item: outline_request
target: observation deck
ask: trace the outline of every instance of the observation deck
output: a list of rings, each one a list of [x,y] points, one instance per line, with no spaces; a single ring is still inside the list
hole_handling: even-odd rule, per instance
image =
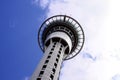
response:
[[[81,50],[83,46],[85,38],[83,30],[80,24],[73,18],[69,16],[65,15],[56,15],[54,16],[53,16],[44,21],[42,25],[41,25],[39,30],[38,33],[38,42],[40,47],[43,51],[44,52],[46,47],[48,47],[50,43],[51,42],[55,42],[59,41],[60,42],[66,47],[64,60],[67,60],[72,58],[76,56]]]

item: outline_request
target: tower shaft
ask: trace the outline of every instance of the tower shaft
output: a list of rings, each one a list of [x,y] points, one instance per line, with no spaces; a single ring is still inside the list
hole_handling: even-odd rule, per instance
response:
[[[83,46],[84,40],[84,33],[82,28],[80,24],[74,19],[68,16],[64,15],[57,15],[52,17],[51,17],[44,21],[40,28],[38,32],[38,42],[40,47],[44,53],[44,55],[37,67],[31,78],[31,80],[58,80],[60,71],[61,65],[64,60],[68,60],[76,56],[81,50]]]
[[[63,60],[65,47],[59,42],[52,42],[52,39],[50,42],[50,45],[46,48],[45,53],[40,63],[34,73],[31,79],[32,80],[58,80],[60,71],[60,68]]]

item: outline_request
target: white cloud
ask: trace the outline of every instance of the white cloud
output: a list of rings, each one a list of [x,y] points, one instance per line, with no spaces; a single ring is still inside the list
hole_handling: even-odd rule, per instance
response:
[[[119,62],[116,58],[108,56],[106,59],[106,57],[104,58],[100,56],[97,57],[95,61],[89,58],[86,58],[82,57],[80,54],[73,59],[69,61],[64,62],[65,66],[62,68],[60,80],[111,80],[112,77],[119,72],[120,72],[120,68],[119,70],[120,64],[120,60]]]
[[[45,8],[46,8],[49,3],[49,0],[33,0],[32,3],[38,6],[39,6],[44,9]]]
[[[116,75],[112,77],[112,80],[120,80],[120,74],[116,74]]]
[[[120,39],[119,35],[120,33],[119,29],[120,25],[119,23],[120,19],[120,13],[119,4],[120,2],[117,0],[47,0],[47,2],[44,2],[44,0],[36,0],[37,2],[41,1],[40,5],[44,8],[47,7],[49,11],[47,15],[49,17],[53,15],[60,14],[65,14],[70,16],[76,19],[82,26],[85,32],[85,37],[86,39],[84,47],[81,54],[78,55],[74,58],[68,61],[66,61],[64,62],[64,66],[61,71],[61,75],[60,80],[112,80],[110,79],[117,80],[117,79],[113,79],[114,76],[115,75],[119,73],[120,73],[120,45]]]

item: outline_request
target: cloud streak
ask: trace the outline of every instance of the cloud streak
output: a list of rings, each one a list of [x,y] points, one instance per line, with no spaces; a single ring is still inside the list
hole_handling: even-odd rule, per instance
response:
[[[96,59],[96,57],[93,57],[91,54],[87,53],[83,53],[82,56],[84,58],[92,59],[94,62]]]

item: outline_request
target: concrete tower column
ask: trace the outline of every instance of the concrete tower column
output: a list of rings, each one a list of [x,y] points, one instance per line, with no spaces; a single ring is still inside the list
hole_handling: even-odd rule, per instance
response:
[[[38,67],[34,73],[33,78],[32,76],[31,80],[58,80],[60,68],[63,60],[64,50],[64,46],[59,42],[53,42],[55,43],[50,43],[49,47],[46,49],[44,56],[40,62],[40,65],[39,63]]]
[[[72,43],[69,36],[65,33],[63,32],[55,32],[51,34],[47,37],[47,38],[45,42],[44,49],[45,52],[43,53],[45,53],[36,70],[34,73],[34,74],[31,79],[32,80],[58,80],[59,76],[60,68],[64,58],[70,51],[72,46]]]
[[[35,71],[32,76],[30,80],[58,80],[59,78],[59,76],[61,65],[64,60],[68,60],[74,57],[79,53],[83,46],[84,40],[84,35],[83,30],[79,23],[74,19],[68,16],[64,15],[58,15],[51,17],[46,20],[41,26],[38,32],[38,42],[41,49],[43,50],[44,54]]]

